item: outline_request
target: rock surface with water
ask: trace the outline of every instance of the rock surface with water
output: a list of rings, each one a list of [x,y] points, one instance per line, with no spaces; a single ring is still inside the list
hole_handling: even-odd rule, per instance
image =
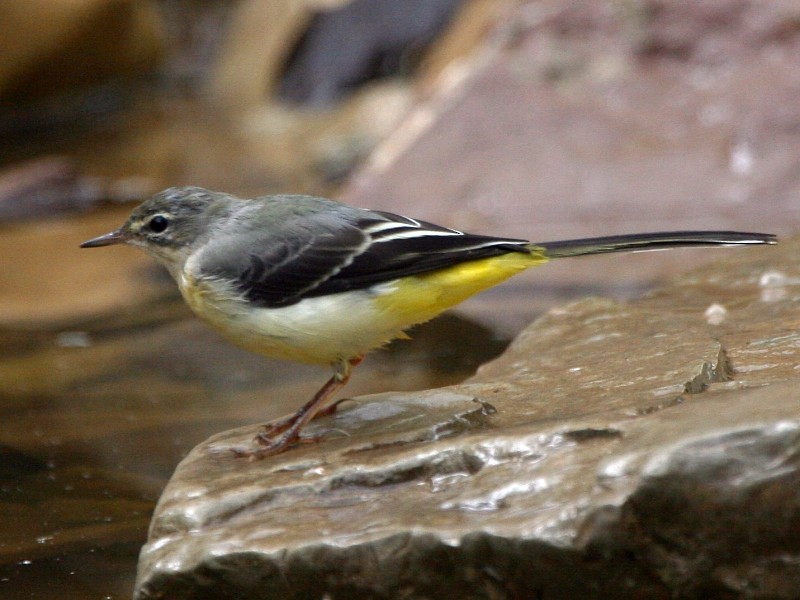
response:
[[[796,261],[800,240],[776,247],[737,252],[628,305],[592,297],[553,310],[527,327],[504,355],[462,385],[416,393],[392,393],[356,398],[309,428],[308,434],[324,435],[320,443],[300,445],[277,457],[254,462],[234,458],[228,448],[252,442],[256,426],[224,432],[197,446],[177,469],[158,504],[140,561],[136,598],[427,598],[443,595],[462,598],[795,597],[800,585],[800,372],[800,266]]]

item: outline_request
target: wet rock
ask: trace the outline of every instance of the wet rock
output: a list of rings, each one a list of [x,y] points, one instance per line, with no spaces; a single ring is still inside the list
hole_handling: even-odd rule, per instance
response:
[[[195,448],[179,466],[160,500],[140,560],[136,598],[419,598],[440,595],[463,598],[550,598],[795,597],[800,575],[800,507],[796,500],[800,482],[800,377],[800,335],[797,331],[800,240],[779,247],[731,254],[729,260],[694,272],[643,299],[627,304],[592,297],[551,311],[525,330],[504,355],[462,385],[416,393],[393,393],[362,397],[342,405],[338,414],[314,423],[307,434],[323,436],[317,444],[302,444],[281,455],[255,462],[234,459],[230,448],[250,444],[257,427],[246,427],[222,433]],[[712,303],[725,307],[724,317],[710,321],[705,314]]]

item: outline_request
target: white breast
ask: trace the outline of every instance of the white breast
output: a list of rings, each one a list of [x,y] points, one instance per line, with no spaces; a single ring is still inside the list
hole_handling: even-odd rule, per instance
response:
[[[346,292],[319,297],[309,298],[287,307],[261,308],[250,304],[228,284],[218,280],[196,279],[192,276],[189,261],[178,282],[183,296],[194,312],[231,342],[253,352],[272,357],[313,364],[332,364],[358,356],[399,336],[408,324],[399,322],[385,311],[379,309],[374,302],[375,296],[390,292],[392,284],[384,284],[371,290]]]

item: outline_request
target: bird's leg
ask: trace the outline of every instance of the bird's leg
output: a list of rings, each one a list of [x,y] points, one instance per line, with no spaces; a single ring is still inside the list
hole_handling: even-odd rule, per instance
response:
[[[300,416],[318,402],[320,395],[328,396],[345,385],[349,379],[351,369],[363,361],[364,355],[354,358],[335,365],[335,374],[315,395],[310,401],[295,413],[273,421],[264,426],[265,430],[258,435],[258,442],[264,444],[270,444],[275,437],[290,428]],[[319,408],[310,420],[330,415],[335,413],[339,404],[348,398],[344,398],[324,407],[324,397]]]
[[[310,400],[295,413],[287,417],[267,425],[265,431],[261,432],[256,436],[255,441],[263,447],[253,451],[236,451],[237,455],[258,458],[280,453],[300,439],[300,432],[305,425],[316,417],[334,414],[339,402],[334,403],[326,407],[324,406],[332,394],[344,386],[348,382],[352,368],[360,363],[364,359],[363,355],[338,363],[335,367],[335,373]]]

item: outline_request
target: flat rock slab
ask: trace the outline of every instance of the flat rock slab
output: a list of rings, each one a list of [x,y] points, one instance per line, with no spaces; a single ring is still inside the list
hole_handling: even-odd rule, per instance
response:
[[[136,598],[432,598],[547,598],[796,597],[800,582],[800,267],[796,263],[800,242],[789,241],[777,247],[729,253],[730,260],[694,272],[641,300],[626,305],[592,297],[550,312],[525,330],[505,354],[462,385],[424,392],[367,396],[343,404],[337,414],[314,423],[307,433],[324,436],[319,443],[302,444],[281,455],[255,462],[234,458],[231,448],[251,444],[256,426],[221,433],[195,448],[177,469],[158,505],[140,561]]]

